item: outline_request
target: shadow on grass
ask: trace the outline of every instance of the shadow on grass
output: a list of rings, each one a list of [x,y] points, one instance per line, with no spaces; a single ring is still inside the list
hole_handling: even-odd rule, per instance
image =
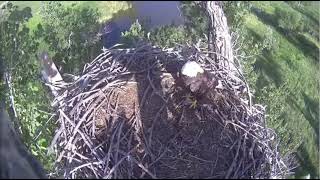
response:
[[[318,151],[319,149],[319,118],[318,120],[319,115],[319,111],[318,106],[319,108],[319,102],[313,99],[307,95],[303,92],[302,95],[304,100],[304,104],[303,105],[299,105],[297,101],[294,97],[294,95],[288,96],[288,98],[287,100],[289,105],[294,108],[299,110],[304,116],[307,121],[308,121],[310,125],[313,129],[316,135],[315,144],[317,145]]]
[[[317,143],[317,147],[319,151],[319,118],[318,120],[319,114],[319,101],[315,100],[317,99],[312,99],[311,97],[304,93],[301,95],[303,95],[305,106],[304,111],[304,115],[309,122],[310,124],[313,128],[316,134]]]
[[[262,87],[267,84],[264,83],[268,83],[267,79],[266,79],[265,75],[271,79],[275,84],[278,88],[283,83],[283,79],[281,71],[281,68],[279,64],[272,56],[269,51],[264,50],[262,54],[255,63],[254,65],[254,69],[256,72],[260,72],[260,77],[258,77],[259,79],[257,82],[256,87],[259,89],[264,88]]]
[[[313,15],[308,12],[310,11],[305,11],[300,8],[290,4],[289,2],[288,4],[289,6],[299,12],[307,17],[311,20],[312,20],[312,22],[318,26],[320,25],[319,23],[319,19],[316,19]]]
[[[307,39],[302,35],[296,32],[292,31],[291,32],[287,32],[283,29],[278,26],[277,21],[277,17],[274,16],[266,13],[256,8],[252,8],[252,12],[255,13],[258,18],[264,23],[270,26],[273,26],[277,32],[278,32],[284,37],[292,44],[298,49],[302,51],[304,55],[313,59],[315,63],[318,63],[318,56],[319,50],[317,46],[312,42]]]
[[[310,173],[310,177],[313,179],[314,178],[319,178],[319,176],[318,167],[313,166],[310,162],[311,162],[311,157],[310,157],[306,148],[306,144],[302,144],[298,149],[297,156],[297,158],[301,166],[296,170],[296,177],[300,177],[302,176]]]
[[[288,104],[292,107],[299,110],[304,116],[307,121],[308,119],[308,121],[314,130],[316,135],[315,143],[319,151],[319,122],[316,117],[319,117],[315,115],[318,114],[319,116],[319,111],[315,108],[319,107],[319,102],[317,106],[317,101],[316,101],[312,99],[304,93],[302,93],[302,95],[304,99],[304,104],[303,106],[299,105],[296,98],[293,94],[291,91],[291,94],[287,99]],[[308,174],[310,174],[312,178],[319,178],[319,173],[317,167],[312,164],[312,160],[310,156],[306,147],[309,145],[305,142],[303,142],[301,146],[297,149],[297,153],[296,156],[300,164],[300,168],[299,166],[295,171],[295,175],[297,178],[302,177]]]

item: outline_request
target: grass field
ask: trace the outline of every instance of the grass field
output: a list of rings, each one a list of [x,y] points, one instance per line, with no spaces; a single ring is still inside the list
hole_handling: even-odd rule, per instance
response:
[[[62,1],[62,4],[66,6],[70,6],[74,4],[75,6],[86,7],[96,8],[101,14],[100,21],[102,22],[110,19],[114,16],[113,15],[120,11],[125,11],[129,9],[132,9],[132,4],[125,1]],[[18,6],[21,8],[27,7],[31,7],[33,15],[33,16],[29,21],[29,27],[30,29],[34,29],[39,22],[41,22],[41,18],[40,18],[39,14],[41,7],[42,2],[40,1],[13,1],[13,4]],[[0,3],[2,2],[1,0]]]
[[[275,128],[282,134],[292,133],[292,138],[303,143],[298,149],[299,159],[303,166],[300,170],[298,174],[310,173],[314,177],[319,177],[319,76],[319,42],[315,37],[319,35],[319,3],[315,3],[299,10],[291,5],[284,2],[252,2],[254,9],[258,9],[258,11],[252,11],[246,18],[245,25],[257,39],[262,38],[266,35],[271,35],[276,38],[278,47],[272,53],[267,51],[260,55],[259,59],[255,65],[255,69],[259,76],[259,80],[256,85],[257,96],[259,96],[259,90],[272,84],[279,88],[284,97],[285,102],[281,102],[283,115],[275,122],[268,122],[270,126]],[[286,34],[278,26],[276,22],[275,7],[282,8],[289,8],[300,14],[306,19],[310,21],[311,30],[317,34],[303,33],[296,33]],[[270,101],[282,101],[279,99],[272,99],[271,97]]]

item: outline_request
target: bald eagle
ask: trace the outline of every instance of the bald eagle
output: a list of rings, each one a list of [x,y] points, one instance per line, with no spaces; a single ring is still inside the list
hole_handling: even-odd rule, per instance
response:
[[[193,61],[188,61],[182,66],[181,73],[181,78],[184,85],[190,93],[186,96],[189,102],[191,98],[191,107],[196,107],[197,101],[197,100],[202,98],[206,96],[206,93],[213,88],[221,88],[222,86],[221,82],[216,79],[213,75],[203,69],[197,62]]]

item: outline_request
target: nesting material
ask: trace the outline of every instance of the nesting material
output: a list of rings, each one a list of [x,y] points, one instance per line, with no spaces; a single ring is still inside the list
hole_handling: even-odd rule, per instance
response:
[[[258,104],[251,104],[247,87],[241,76],[231,76],[228,70],[218,64],[198,47],[189,46],[172,49],[162,49],[146,44],[133,49],[117,49],[105,50],[98,57],[85,67],[79,79],[62,89],[56,99],[59,128],[52,144],[57,156],[57,162],[59,173],[63,172],[65,178],[210,178],[259,178],[282,177],[287,174],[288,170],[277,149],[277,137],[273,130],[265,127],[265,107]],[[211,88],[206,96],[198,97],[192,94],[189,89],[184,86],[179,77],[182,67],[187,61],[195,61],[206,71],[215,76],[220,82],[219,88]],[[197,102],[195,107],[190,107],[190,101]]]

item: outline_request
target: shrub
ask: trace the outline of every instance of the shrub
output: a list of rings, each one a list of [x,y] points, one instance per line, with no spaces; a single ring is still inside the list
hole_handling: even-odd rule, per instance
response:
[[[131,26],[129,30],[121,33],[121,43],[124,44],[125,47],[133,47],[140,41],[144,39],[146,35],[145,30],[145,28],[140,24],[138,20],[131,25]]]
[[[172,47],[176,45],[177,44],[184,44],[187,42],[191,41],[191,39],[185,29],[181,26],[176,27],[172,25],[169,25],[165,26],[157,28],[150,33],[151,34],[150,38],[153,43],[160,46],[165,47]]]
[[[100,51],[101,42],[97,35],[99,24],[98,22],[99,14],[97,10],[84,7],[74,7],[76,6],[68,7],[62,6],[61,2],[55,2],[49,1],[44,4],[40,13],[43,21],[43,25],[38,25],[37,35],[44,37],[44,41],[49,45],[49,50],[54,53],[54,58],[58,66],[63,66],[63,71],[70,73],[78,73],[85,63],[94,58],[94,51]]]

